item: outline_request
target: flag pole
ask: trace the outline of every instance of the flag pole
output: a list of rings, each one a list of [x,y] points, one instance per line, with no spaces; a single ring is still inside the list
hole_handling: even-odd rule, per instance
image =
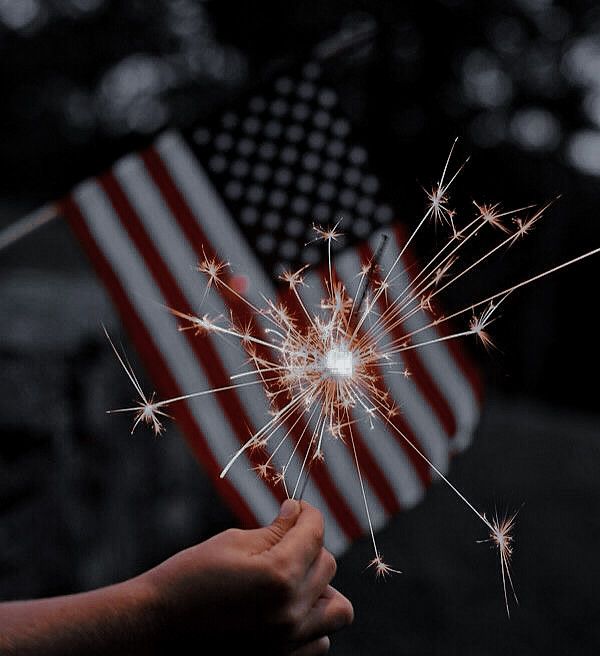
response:
[[[0,231],[0,252],[55,219],[61,216],[61,213],[58,204],[54,202],[51,202],[27,214]]]

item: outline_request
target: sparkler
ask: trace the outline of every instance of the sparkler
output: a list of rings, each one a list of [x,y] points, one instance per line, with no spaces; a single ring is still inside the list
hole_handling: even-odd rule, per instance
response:
[[[462,494],[394,420],[399,411],[382,381],[385,370],[408,378],[410,371],[393,369],[398,366],[397,357],[407,350],[425,348],[433,343],[473,336],[489,349],[493,344],[488,329],[508,296],[518,289],[600,252],[599,247],[447,315],[436,317],[429,323],[397,338],[394,331],[423,308],[431,309],[435,298],[501,250],[507,248],[530,232],[548,206],[536,210],[531,206],[502,212],[499,205],[475,205],[475,216],[461,228],[449,203],[449,191],[464,164],[451,173],[453,145],[438,183],[427,192],[427,209],[406,241],[391,267],[384,273],[377,264],[377,254],[356,273],[356,289],[350,290],[337,278],[332,259],[332,244],[340,238],[339,223],[329,229],[314,226],[316,240],[324,242],[327,249],[327,272],[324,278],[325,297],[317,308],[308,308],[299,291],[305,284],[305,268],[285,272],[279,277],[289,288],[288,305],[265,298],[265,306],[259,308],[243,296],[230,281],[228,263],[206,255],[196,268],[206,279],[206,294],[213,287],[231,299],[232,314],[228,319],[186,314],[173,307],[168,309],[182,321],[181,330],[192,329],[200,333],[238,339],[247,354],[249,370],[231,376],[231,384],[160,401],[145,395],[127,359],[109,342],[138,395],[137,405],[112,411],[134,414],[133,431],[143,422],[158,435],[162,432],[166,409],[176,402],[257,384],[264,387],[271,404],[271,416],[233,455],[220,474],[223,478],[244,453],[269,446],[270,456],[255,468],[258,476],[275,484],[282,484],[289,499],[302,497],[301,480],[315,462],[324,461],[323,440],[341,440],[351,448],[374,552],[371,564],[379,578],[398,571],[385,563],[376,542],[353,431],[358,422],[382,422],[431,468],[486,527],[489,541],[497,549],[506,608],[509,613],[509,589],[514,592],[510,570],[514,516],[488,518]],[[414,239],[429,221],[450,228],[450,237],[408,284],[396,290],[400,263]],[[501,241],[472,262],[462,266],[461,254],[466,245],[485,229],[497,230]],[[423,338],[429,328],[452,320],[465,320],[465,329],[432,339]],[[298,426],[299,433],[286,463],[276,468],[277,452]],[[295,456],[301,457],[300,472],[292,477],[288,470]]]

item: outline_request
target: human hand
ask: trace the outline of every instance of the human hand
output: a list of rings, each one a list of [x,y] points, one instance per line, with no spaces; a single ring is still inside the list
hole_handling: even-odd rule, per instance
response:
[[[143,575],[155,591],[163,634],[171,647],[179,641],[195,650],[207,644],[219,644],[220,653],[233,652],[238,648],[263,654],[293,654],[297,656],[311,656],[326,653],[329,647],[328,635],[352,622],[353,616],[352,604],[329,584],[335,574],[336,564],[332,555],[323,548],[323,519],[321,513],[307,503],[287,500],[282,506],[280,513],[270,526],[253,530],[230,529],[196,546],[179,553]]]

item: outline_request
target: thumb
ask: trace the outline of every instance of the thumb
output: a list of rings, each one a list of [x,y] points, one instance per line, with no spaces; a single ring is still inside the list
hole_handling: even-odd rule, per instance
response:
[[[257,533],[261,534],[261,538],[264,543],[264,550],[268,549],[276,545],[295,524],[301,511],[300,503],[296,500],[286,499],[282,504],[279,512],[277,516],[270,525],[258,530]]]

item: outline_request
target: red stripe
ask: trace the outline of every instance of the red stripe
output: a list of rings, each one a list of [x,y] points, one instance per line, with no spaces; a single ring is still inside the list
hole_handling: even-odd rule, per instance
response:
[[[472,361],[466,354],[461,344],[456,340],[449,340],[445,342],[448,349],[455,360],[460,370],[470,385],[473,391],[479,405],[481,405],[483,398],[483,385],[480,373]],[[412,280],[411,269],[417,265],[416,257],[409,247],[403,254],[406,264],[405,269],[409,280]],[[402,226],[400,223],[395,223],[395,234],[398,248],[402,249],[406,241],[406,235]],[[439,324],[435,328],[441,336],[447,336],[453,333],[452,328],[452,323],[447,321]],[[429,316],[427,310],[422,311]]]
[[[447,401],[424,366],[415,349],[403,351],[401,355],[422,394],[428,401],[430,406],[434,411],[448,437],[453,438],[456,433],[456,421],[453,413]],[[363,242],[358,248],[362,263],[367,264],[372,261],[373,252],[367,243]],[[395,326],[391,331],[394,338],[401,343],[406,337],[406,333],[401,324],[395,322]],[[390,308],[389,304],[382,294],[378,301],[383,313]]]
[[[398,499],[385,474],[381,469],[370,451],[365,445],[366,440],[355,423],[352,433],[357,454],[357,458],[360,464],[361,471],[366,477],[370,485],[380,500],[386,511],[390,516],[400,511],[401,507]],[[319,266],[319,272],[324,289],[327,289],[327,285],[329,281],[329,274],[328,265]],[[332,278],[334,285],[339,278],[333,264],[332,267]],[[354,459],[354,455],[350,444],[345,440],[344,444],[351,454],[352,459]],[[356,412],[352,413],[355,420],[356,418]]]
[[[159,252],[146,232],[134,209],[112,173],[107,171],[99,180],[127,232],[145,261],[148,268],[169,306],[189,315],[194,315],[194,311],[179,288],[177,282],[163,261]],[[209,338],[197,339],[191,331],[185,331],[186,338],[198,361],[201,365],[212,387],[221,387],[230,384],[229,378]],[[234,389],[214,395],[242,445],[255,431]],[[284,492],[270,488],[272,493],[282,502],[285,498]],[[254,467],[260,464],[249,450],[247,454]]]
[[[70,195],[60,202],[62,212],[68,219],[74,232],[81,242],[98,274],[105,284],[121,316],[123,322],[138,350],[146,367],[155,383],[160,394],[165,398],[171,398],[183,395],[161,354],[130,301],[124,289],[109,262],[96,243],[76,202]],[[217,489],[231,509],[240,519],[243,525],[249,528],[258,526],[258,522],[245,500],[228,480],[219,478],[221,468],[208,447],[207,442],[185,402],[173,406],[171,410],[189,445],[195,455],[215,482]]]
[[[390,432],[404,451],[424,486],[428,486],[431,482],[431,473],[428,465],[407,443],[405,439],[394,431]],[[391,425],[399,431],[420,450],[424,452],[417,438],[402,418],[400,414],[397,414],[388,420]],[[379,391],[386,392],[383,379],[383,375],[380,367],[374,366],[378,379],[375,385]],[[321,271],[322,278],[326,274],[326,271]],[[364,335],[362,329],[359,334]]]
[[[160,191],[172,215],[178,223],[199,259],[217,257],[215,250],[203,231],[179,190],[174,183],[165,165],[154,148],[148,148],[141,156],[150,175]],[[352,511],[339,492],[327,470],[321,467],[313,467],[311,474],[336,519],[346,534],[352,539],[359,537],[363,532]],[[257,319],[243,302],[231,295],[227,295],[223,288],[218,288],[227,306],[235,310],[236,318],[244,322]],[[290,439],[299,440],[305,423],[301,420],[291,431]],[[270,354],[266,348],[257,344],[257,354],[268,359]],[[296,417],[293,417],[284,423],[288,429],[291,429]],[[279,409],[283,406],[278,396],[275,405]],[[299,449],[304,455],[306,451],[302,442]]]
[[[307,323],[304,313],[299,306],[298,302],[292,291],[288,288],[282,288],[279,293],[277,301],[295,309],[295,317],[300,329],[306,329]],[[331,485],[331,489],[327,494],[331,494],[335,500],[337,505],[341,502],[346,509],[344,511],[352,523],[352,534],[356,537],[362,536],[364,532],[356,519],[353,512],[344,499],[335,485],[328,482],[327,485]],[[316,479],[326,476],[329,481],[330,477],[324,463],[314,462],[311,472],[311,476]],[[305,455],[306,448],[302,450]],[[329,503],[329,497],[327,499]]]

